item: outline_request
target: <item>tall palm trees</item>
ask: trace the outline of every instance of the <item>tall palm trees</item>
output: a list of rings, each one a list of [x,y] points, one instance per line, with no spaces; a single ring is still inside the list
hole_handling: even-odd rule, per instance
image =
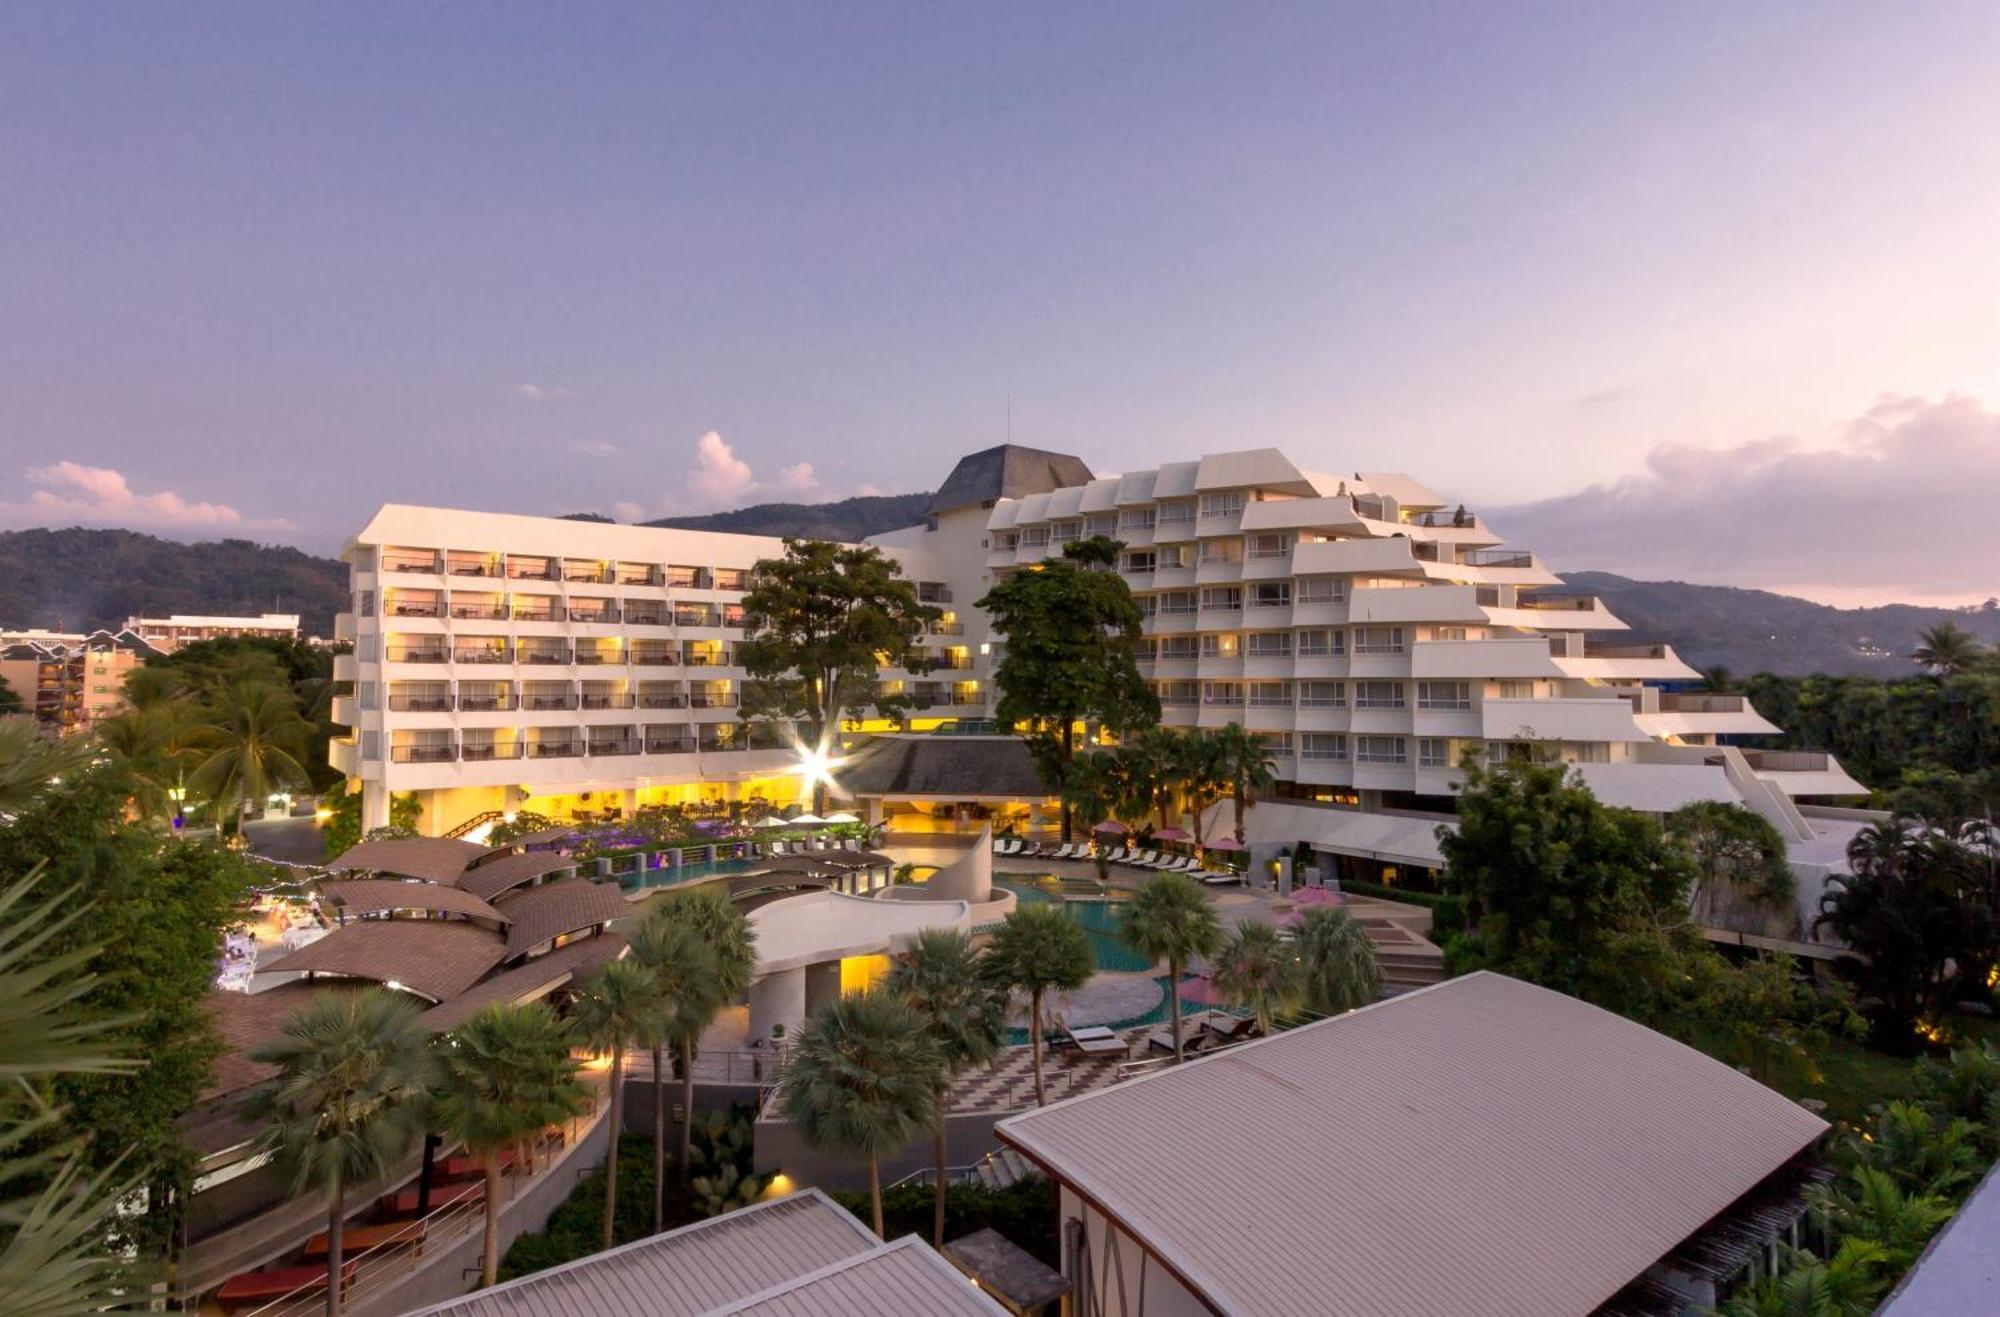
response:
[[[373,987],[314,1001],[288,1020],[275,1040],[254,1050],[253,1058],[280,1068],[274,1084],[260,1099],[260,1111],[272,1121],[267,1141],[297,1194],[316,1187],[326,1194],[329,1248],[326,1313],[338,1317],[341,1308],[342,1234],[348,1186],[382,1175],[419,1131],[434,1072],[428,1032],[418,1023],[419,1010],[413,999]]]
[[[1276,929],[1266,922],[1246,920],[1228,937],[1214,960],[1214,982],[1218,991],[1238,1006],[1251,1010],[1261,1033],[1269,1034],[1275,1014],[1288,1008],[1296,998],[1298,966],[1296,954],[1282,942]]]
[[[1321,1015],[1339,1014],[1379,1000],[1383,992],[1382,973],[1376,952],[1362,927],[1339,908],[1321,905],[1306,909],[1295,931],[1298,963],[1298,996],[1305,1009]]]
[[[990,937],[984,962],[988,979],[994,986],[1026,993],[1030,1001],[1029,1032],[1037,1106],[1046,1102],[1042,1042],[1043,1004],[1048,991],[1073,991],[1087,982],[1094,968],[1094,958],[1086,932],[1056,903],[1021,904]]]
[[[63,777],[85,770],[89,760],[89,743],[80,738],[54,742],[42,737],[35,719],[24,715],[0,716],[0,821],[31,808]]]
[[[206,751],[194,772],[194,781],[216,801],[219,815],[233,804],[240,837],[251,801],[262,799],[276,787],[308,780],[299,758],[311,726],[300,717],[296,698],[283,687],[254,681],[236,682],[223,690],[210,710],[210,720],[198,729],[199,742]]]
[[[936,1165],[933,1242],[943,1245],[947,1184],[947,1115],[952,1083],[959,1071],[990,1059],[1000,1047],[1005,1027],[1004,1001],[984,981],[980,959],[969,933],[956,929],[933,928],[920,931],[892,968],[884,988],[913,1007],[938,1050],[939,1062],[933,1119]]]
[[[1276,781],[1273,761],[1264,746],[1262,737],[1232,722],[1209,733],[1215,767],[1220,777],[1230,784],[1234,800],[1235,839],[1240,843],[1244,841],[1245,812],[1258,794],[1270,790]]]
[[[745,915],[720,887],[704,887],[669,895],[666,905],[667,916],[693,930],[709,952],[711,981],[704,1003],[707,1013],[702,1025],[703,1029],[716,1013],[745,994],[756,967],[755,932]],[[684,1109],[692,1115],[692,1053],[701,1033],[700,1029],[680,1039]],[[684,1178],[691,1167],[692,1121],[683,1121],[680,1157]]]
[[[603,1247],[610,1248],[614,1241],[618,1162],[617,1145],[623,1118],[624,1061],[627,1049],[653,1025],[659,1009],[651,972],[631,957],[612,961],[589,980],[575,1004],[572,1017],[579,1039],[593,1049],[609,1055],[609,1121],[611,1148],[606,1165],[606,1188],[602,1230]]]
[[[674,919],[672,911],[662,902],[650,911],[632,936],[632,958],[649,971],[655,998],[641,1038],[652,1051],[654,1077],[654,1231],[665,1229],[665,1197],[666,1074],[663,1052],[671,1045],[677,1055],[682,1083],[683,1129],[691,1135],[693,1112],[693,1046],[725,1000],[716,990],[714,955],[695,929]],[[684,1150],[679,1170],[684,1186],[689,1178],[688,1156]]]
[[[1191,959],[1213,956],[1224,942],[1220,924],[1200,884],[1183,873],[1162,873],[1148,881],[1122,909],[1120,936],[1129,945],[1155,962],[1164,960],[1168,967],[1168,1001],[1176,1061],[1184,1059],[1183,1032],[1179,989],[1182,975]]]
[[[495,1004],[470,1017],[453,1032],[440,1054],[440,1087],[433,1111],[434,1126],[462,1141],[468,1150],[484,1160],[485,1187],[482,1285],[494,1284],[499,1260],[501,1154],[516,1147],[548,1125],[581,1113],[588,1104],[588,1092],[576,1079],[576,1064],[570,1052],[568,1027],[545,1002]]]
[[[878,990],[840,998],[808,1018],[788,1061],[778,1095],[783,1112],[814,1146],[861,1156],[867,1160],[874,1229],[878,1237],[885,1237],[879,1159],[903,1147],[933,1116],[943,1060],[921,1014],[904,998]]]

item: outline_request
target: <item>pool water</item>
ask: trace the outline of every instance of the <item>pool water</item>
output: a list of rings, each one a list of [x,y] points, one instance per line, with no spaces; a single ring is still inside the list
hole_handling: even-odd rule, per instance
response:
[[[1095,964],[1099,970],[1119,972],[1142,972],[1152,968],[1152,961],[1124,944],[1119,935],[1117,906],[1123,904],[1123,899],[1108,897],[1072,897],[1065,899],[1035,883],[1014,879],[996,878],[994,886],[1013,892],[1021,902],[1048,903],[1060,900],[1066,912],[1084,928],[1091,944]]]
[[[617,875],[620,884],[627,892],[664,886],[674,886],[710,878],[725,877],[754,870],[762,863],[754,860],[733,859],[720,861],[707,861],[671,867],[628,872]]]

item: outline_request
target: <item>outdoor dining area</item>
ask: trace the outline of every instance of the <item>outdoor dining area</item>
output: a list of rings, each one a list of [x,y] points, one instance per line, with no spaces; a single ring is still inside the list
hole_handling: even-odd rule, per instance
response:
[[[225,991],[248,993],[259,966],[260,951],[267,948],[289,953],[326,937],[328,931],[317,910],[317,899],[302,892],[296,894],[258,893],[244,922],[226,931],[214,986]]]

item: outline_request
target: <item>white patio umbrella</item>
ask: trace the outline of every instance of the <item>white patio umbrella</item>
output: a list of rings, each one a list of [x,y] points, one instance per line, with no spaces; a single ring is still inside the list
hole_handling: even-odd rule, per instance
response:
[[[830,821],[809,813],[805,813],[794,817],[787,821],[788,825],[795,826],[804,825],[808,826],[825,824]]]
[[[826,817],[824,822],[830,824],[851,824],[860,822],[859,817],[851,813],[842,811]]]
[[[789,821],[772,813],[755,822],[752,826],[756,828],[777,828],[787,826]]]

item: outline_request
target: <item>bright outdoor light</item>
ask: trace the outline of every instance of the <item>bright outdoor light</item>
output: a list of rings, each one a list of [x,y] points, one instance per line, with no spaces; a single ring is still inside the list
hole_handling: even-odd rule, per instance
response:
[[[846,762],[844,758],[836,756],[833,750],[830,733],[823,733],[820,742],[817,746],[799,740],[793,748],[797,759],[795,770],[801,781],[801,792],[809,794],[820,784],[836,785],[834,772]]]

